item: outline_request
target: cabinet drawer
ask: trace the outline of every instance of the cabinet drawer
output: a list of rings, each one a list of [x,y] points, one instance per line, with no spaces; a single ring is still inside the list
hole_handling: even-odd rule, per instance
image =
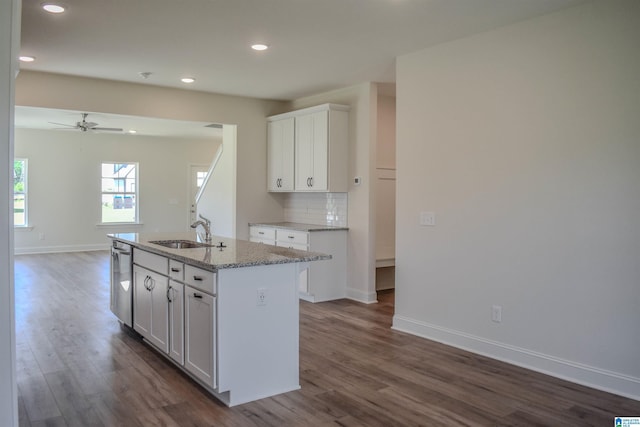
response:
[[[259,237],[251,236],[249,239],[250,242],[267,244],[270,245],[275,245],[275,240],[269,239],[264,239]]]
[[[169,275],[171,279],[179,281],[183,281],[184,279],[184,264],[175,260],[170,259],[169,262]]]
[[[292,230],[280,229],[276,229],[276,239],[278,244],[283,243],[293,243],[305,245],[308,245],[308,234],[307,232]]]
[[[250,226],[250,236],[253,237],[258,238],[262,240],[276,240],[276,231],[274,228],[254,226]]]
[[[216,294],[216,272],[209,271],[189,265],[184,265],[184,283],[212,295]]]
[[[149,269],[153,271],[157,272],[166,276],[168,273],[168,259],[162,256],[154,254],[138,249],[134,248],[133,257],[133,262],[138,265]]]
[[[306,244],[302,244],[290,242],[286,242],[278,241],[276,245],[276,246],[289,248],[294,249],[307,251],[308,250],[308,246]]]

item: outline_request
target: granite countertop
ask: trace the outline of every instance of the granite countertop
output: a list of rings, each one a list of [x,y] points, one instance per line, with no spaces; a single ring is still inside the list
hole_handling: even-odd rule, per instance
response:
[[[211,247],[176,249],[169,248],[149,242],[160,240],[179,240],[202,241],[195,232],[178,232],[174,233],[124,233],[108,234],[109,238],[129,244],[137,248],[206,269],[212,271],[220,269],[237,268],[264,265],[314,261],[331,259],[331,255],[314,252],[298,250],[217,236],[212,236]],[[226,247],[221,250],[216,247],[221,241]]]
[[[325,225],[306,224],[302,223],[286,222],[273,222],[271,223],[249,223],[249,226],[258,226],[278,228],[286,229],[290,229],[307,232],[326,231],[344,230],[348,230],[348,227],[344,227]]]

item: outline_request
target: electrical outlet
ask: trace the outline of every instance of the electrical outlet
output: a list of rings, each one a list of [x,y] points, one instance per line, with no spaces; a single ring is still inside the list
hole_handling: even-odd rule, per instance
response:
[[[423,226],[435,226],[435,213],[433,212],[420,212],[420,225]]]
[[[267,289],[265,288],[261,288],[257,289],[257,306],[265,306],[267,303],[267,299],[266,301],[267,295]]]
[[[502,307],[498,305],[494,305],[493,304],[491,313],[492,319],[493,322],[500,323],[502,320]]]

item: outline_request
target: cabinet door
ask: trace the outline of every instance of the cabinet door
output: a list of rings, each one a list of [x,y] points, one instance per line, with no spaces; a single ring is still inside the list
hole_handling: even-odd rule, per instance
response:
[[[134,329],[149,341],[161,350],[165,352],[169,352],[168,341],[168,304],[167,300],[168,278],[134,264]]]
[[[134,304],[133,311],[134,315],[133,328],[144,337],[147,338],[151,335],[151,293],[147,288],[149,285],[149,271],[134,264],[133,269],[133,298]]]
[[[273,192],[282,191],[293,191],[294,187],[294,117],[280,120],[268,122],[268,137],[267,141],[268,157],[268,190]]]
[[[215,297],[189,286],[185,286],[185,368],[209,387],[216,388],[215,368],[216,364],[215,355],[216,330],[215,319]]]
[[[328,191],[328,111],[321,111],[319,112],[302,115],[295,118],[295,189],[298,191]]]
[[[169,319],[167,294],[168,288],[168,277],[151,272],[148,273],[151,278],[149,283],[151,298],[151,325],[150,334],[148,340],[165,353],[169,353],[169,330],[168,325]]]
[[[184,364],[184,284],[171,280],[170,279],[167,294],[169,306],[169,354],[172,359],[182,365]]]

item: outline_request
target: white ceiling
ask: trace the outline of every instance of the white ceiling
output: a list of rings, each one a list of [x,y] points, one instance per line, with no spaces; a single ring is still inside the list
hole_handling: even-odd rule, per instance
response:
[[[61,0],[68,10],[62,15],[48,14],[41,9],[42,0],[22,0],[21,54],[36,56],[36,62],[20,65],[23,69],[82,76],[268,99],[288,100],[368,81],[395,83],[395,60],[397,56],[581,3],[586,0]],[[258,42],[268,44],[271,49],[261,52],[250,50],[250,44]],[[187,86],[179,81],[184,76],[196,77],[196,83]],[[147,80],[139,76],[141,72],[152,72]]]

